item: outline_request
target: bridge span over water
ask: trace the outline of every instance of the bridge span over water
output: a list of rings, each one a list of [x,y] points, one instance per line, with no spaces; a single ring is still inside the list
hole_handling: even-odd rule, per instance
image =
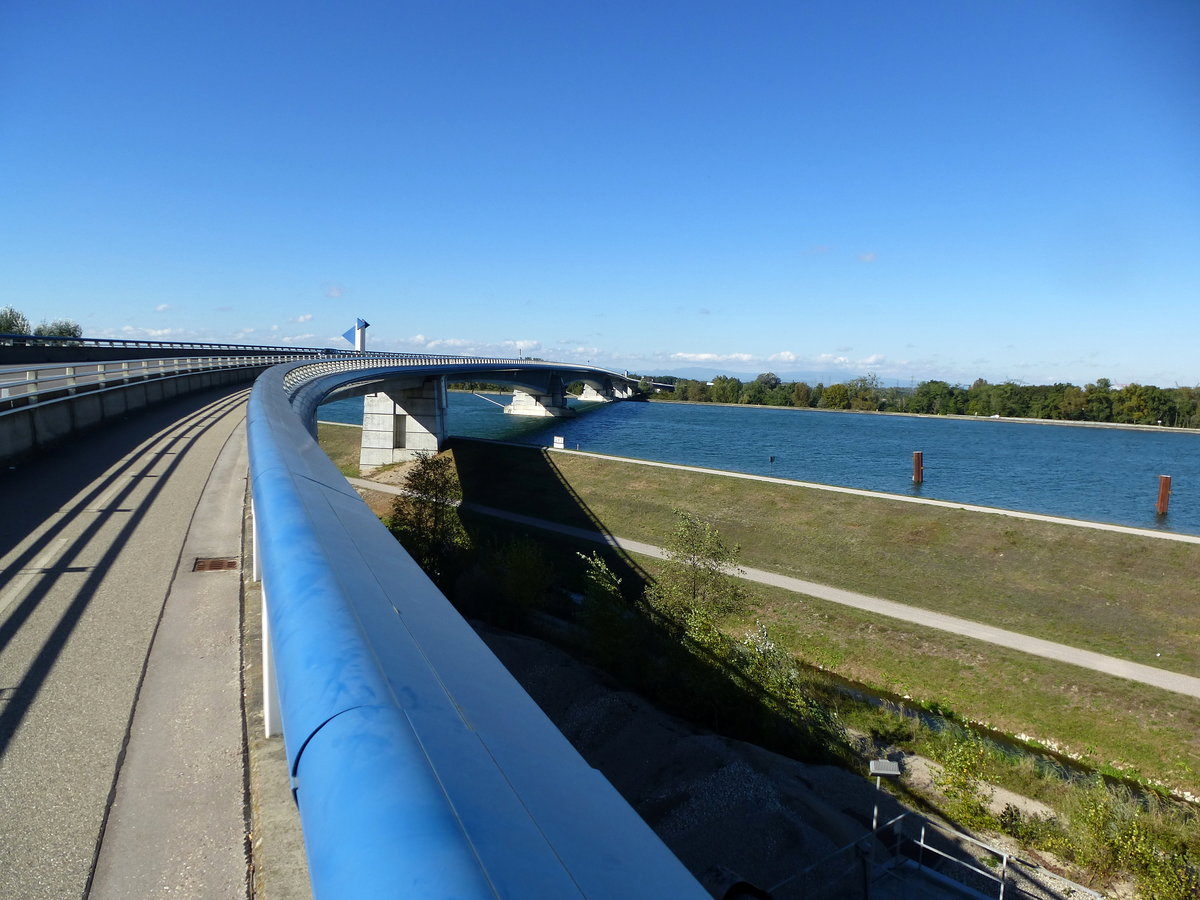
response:
[[[458,382],[483,382],[512,386],[514,396],[504,412],[522,416],[567,417],[575,414],[568,402],[567,386],[580,382],[584,387],[579,399],[595,403],[638,398],[640,380],[629,375],[587,365],[520,359],[371,354],[295,365],[286,375],[283,386],[299,416],[314,421],[318,405],[329,400],[352,396],[364,396],[363,438],[360,465],[367,469],[412,459],[417,453],[438,451],[446,440],[447,384]],[[672,390],[672,385],[646,384],[651,390]]]

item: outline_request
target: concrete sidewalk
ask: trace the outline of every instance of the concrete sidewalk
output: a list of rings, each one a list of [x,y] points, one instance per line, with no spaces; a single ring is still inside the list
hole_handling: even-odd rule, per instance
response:
[[[247,804],[242,723],[240,577],[242,507],[246,481],[244,389],[191,395],[150,409],[58,449],[35,462],[0,473],[0,886],[0,896],[33,900],[73,897],[247,897]],[[193,573],[196,558],[231,558],[233,569]]]

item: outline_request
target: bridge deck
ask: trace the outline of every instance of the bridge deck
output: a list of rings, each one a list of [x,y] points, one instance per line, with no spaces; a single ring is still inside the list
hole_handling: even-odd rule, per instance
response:
[[[243,429],[246,392],[195,395],[159,406],[0,476],[0,896],[28,898],[246,895],[247,870],[240,661],[239,570],[192,573],[194,557],[241,557],[240,536],[246,469]]]

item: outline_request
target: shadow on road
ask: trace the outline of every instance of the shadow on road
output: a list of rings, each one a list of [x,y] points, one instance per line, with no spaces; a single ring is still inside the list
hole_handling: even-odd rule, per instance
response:
[[[38,536],[6,561],[0,584],[0,654],[5,649],[51,592],[59,592],[57,602],[62,604],[61,584],[64,575],[85,574],[16,683],[3,685],[4,704],[0,711],[0,756],[4,753],[96,592],[154,501],[168,488],[169,479],[187,453],[217,420],[245,401],[246,390],[197,393],[129,416],[122,423],[89,433],[87,439],[60,446],[31,463],[10,468],[0,475],[0,495],[6,499],[0,526],[0,557],[10,555],[31,533]],[[93,539],[119,516],[123,517],[117,533],[95,565],[79,566],[76,562]],[[146,480],[152,485],[135,503],[127,502]],[[80,530],[78,520],[91,517]]]

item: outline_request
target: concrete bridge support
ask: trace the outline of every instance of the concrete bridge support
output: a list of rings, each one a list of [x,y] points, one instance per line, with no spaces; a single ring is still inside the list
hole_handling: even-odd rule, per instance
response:
[[[635,393],[635,387],[632,383],[624,381],[614,381],[612,384],[612,399],[624,400],[632,398]]]
[[[533,393],[514,387],[512,402],[505,409],[505,413],[516,415],[542,417],[570,417],[575,415],[575,411],[567,406],[565,394],[560,384],[557,389],[552,389],[550,393]]]
[[[445,380],[439,377],[423,380],[419,385],[388,387],[383,391],[365,395],[362,440],[360,452],[360,467],[365,470],[413,459],[423,453],[437,453],[447,437],[445,419],[447,404]]]
[[[580,398],[583,402],[608,402],[613,399],[611,386],[603,393],[597,390],[594,386],[589,383],[585,383]]]

